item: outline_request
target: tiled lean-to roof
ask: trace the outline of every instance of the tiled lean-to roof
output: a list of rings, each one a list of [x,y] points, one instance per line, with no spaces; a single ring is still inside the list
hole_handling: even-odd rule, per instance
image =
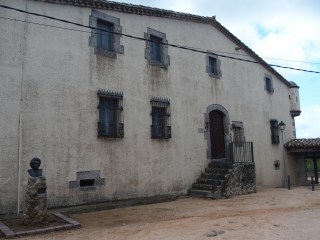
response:
[[[297,148],[304,147],[302,148],[315,147],[319,147],[320,149],[320,138],[304,138],[300,139],[294,139],[285,144],[286,147],[289,148]]]
[[[293,152],[296,151],[315,151],[320,152],[320,138],[304,138],[300,139],[294,139],[286,143],[285,146],[288,150]]]
[[[250,56],[259,63],[281,80],[283,83],[289,87],[292,87],[291,83],[289,82],[280,74],[260,57],[251,49],[235,36],[227,29],[223,26],[216,20],[215,16],[211,17],[207,17],[168,10],[150,7],[140,5],[136,5],[116,2],[104,0],[33,0],[36,1],[40,1],[50,3],[62,4],[69,5],[73,5],[79,7],[85,7],[99,9],[122,12],[130,14],[133,14],[150,16],[188,21],[203,23],[212,25],[220,31],[236,45],[246,52]]]

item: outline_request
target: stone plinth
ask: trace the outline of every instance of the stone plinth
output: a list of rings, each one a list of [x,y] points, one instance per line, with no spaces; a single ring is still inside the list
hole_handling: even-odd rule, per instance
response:
[[[32,177],[30,176],[28,180],[27,188],[25,196],[24,211],[23,224],[30,224],[46,222],[47,218],[47,199],[46,188],[47,190],[46,180],[44,176]]]

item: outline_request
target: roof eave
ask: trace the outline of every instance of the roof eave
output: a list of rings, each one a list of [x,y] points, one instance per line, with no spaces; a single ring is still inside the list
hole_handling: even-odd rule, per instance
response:
[[[282,81],[286,86],[290,87],[292,85],[285,78],[247,46],[239,39],[217,21],[216,21],[215,17],[205,17],[197,15],[190,14],[178,12],[156,8],[148,7],[140,5],[136,5],[102,0],[33,0],[36,1],[40,1],[50,3],[55,3],[59,4],[72,5],[82,7],[95,8],[114,11],[123,12],[125,13],[142,15],[160,17],[196,22],[210,24],[216,28],[256,61]]]

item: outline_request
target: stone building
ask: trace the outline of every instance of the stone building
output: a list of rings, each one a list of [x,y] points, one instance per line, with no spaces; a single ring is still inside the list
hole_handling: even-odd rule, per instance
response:
[[[300,114],[298,86],[288,81],[218,22],[214,17],[205,17],[153,8],[105,1],[73,0],[3,0],[1,4],[26,12],[0,7],[0,32],[0,85],[1,111],[0,132],[0,213],[16,212],[21,206],[26,185],[28,164],[33,157],[38,157],[42,160],[43,172],[47,179],[48,207],[55,207],[113,200],[157,196],[186,194],[212,160],[224,163],[252,162],[254,157],[253,173],[256,177],[254,184],[274,187],[283,185],[284,175],[284,159],[293,184],[300,184],[303,172],[301,162],[293,161],[292,155],[283,154],[283,144],[278,126],[281,121],[287,125],[283,135],[285,142],[295,138],[294,117]]]

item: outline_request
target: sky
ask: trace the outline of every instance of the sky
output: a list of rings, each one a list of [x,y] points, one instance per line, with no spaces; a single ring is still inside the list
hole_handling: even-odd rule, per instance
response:
[[[315,71],[320,72],[320,0],[314,0],[206,0],[116,0],[116,2],[121,2],[147,6],[204,16],[215,16],[217,21],[219,22],[261,57],[268,63]],[[296,122],[297,138],[313,138],[320,137],[320,74],[275,68],[277,71],[289,81],[294,81],[300,88],[300,102],[302,112],[300,116],[295,118]]]

